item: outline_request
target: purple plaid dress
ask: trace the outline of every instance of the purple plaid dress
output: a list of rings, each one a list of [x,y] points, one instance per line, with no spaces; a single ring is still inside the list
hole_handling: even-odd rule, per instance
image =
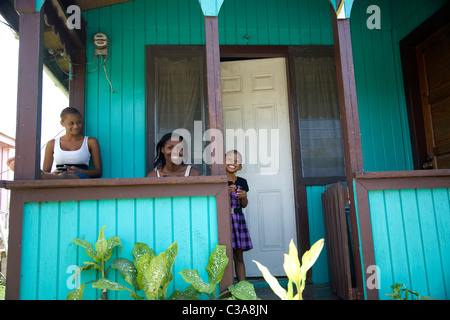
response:
[[[240,249],[246,251],[252,249],[253,247],[249,231],[246,222],[245,217],[243,213],[241,208],[235,209],[235,213],[231,214],[232,232],[232,243],[233,249]],[[241,189],[247,192],[249,191],[248,185],[246,180],[240,177],[237,177],[235,184],[241,186]],[[230,181],[228,181],[228,185],[231,185],[233,183]]]

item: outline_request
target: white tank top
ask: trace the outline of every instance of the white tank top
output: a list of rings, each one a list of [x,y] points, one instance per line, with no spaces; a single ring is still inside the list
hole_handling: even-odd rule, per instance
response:
[[[55,138],[54,151],[54,158],[55,164],[60,165],[65,165],[63,164],[70,165],[68,164],[75,165],[82,165],[89,166],[90,159],[91,155],[89,151],[88,144],[88,137],[85,135],[82,145],[79,150],[69,151],[65,151],[61,149],[60,144],[60,138]]]
[[[185,177],[189,176],[191,168],[191,167],[189,164],[186,169],[184,177],[185,175]],[[157,172],[157,177],[160,177],[160,174],[157,168],[155,168],[156,174]]]

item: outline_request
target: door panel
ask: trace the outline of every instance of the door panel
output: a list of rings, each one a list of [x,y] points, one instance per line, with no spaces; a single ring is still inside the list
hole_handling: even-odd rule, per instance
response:
[[[285,276],[283,265],[284,258],[283,254],[288,252],[288,246],[291,239],[297,243],[291,150],[286,67],[285,58],[264,59],[226,62],[221,62],[223,113],[226,150],[237,149],[243,156],[243,169],[237,174],[248,180],[250,190],[248,194],[249,203],[244,212],[251,236],[254,248],[244,254],[247,276],[252,277],[260,277],[261,273],[251,260],[255,260],[267,266],[274,276]],[[236,135],[229,135],[230,129],[232,134],[240,131],[242,139]]]
[[[446,169],[450,168],[450,65],[450,26],[447,25],[422,43],[417,49],[417,56],[423,115],[426,140],[427,152],[430,162],[425,164],[425,167],[430,167],[436,169]]]

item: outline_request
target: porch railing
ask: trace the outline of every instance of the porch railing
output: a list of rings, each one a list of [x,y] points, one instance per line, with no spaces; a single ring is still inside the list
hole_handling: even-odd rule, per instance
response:
[[[147,243],[156,252],[162,252],[173,242],[179,243],[179,250],[173,271],[174,277],[168,292],[177,289],[183,290],[187,285],[179,273],[182,269],[197,269],[202,277],[206,276],[206,263],[216,244],[225,245],[228,257],[232,262],[231,231],[226,176],[202,176],[198,177],[174,177],[162,178],[33,180],[0,181],[0,187],[11,189],[11,206],[6,299],[46,300],[65,299],[69,291],[73,289],[72,276],[67,270],[89,260],[88,256],[73,243],[71,239],[78,238],[94,243],[102,226],[106,226],[105,237],[120,236],[124,248],[113,254],[130,259],[135,242]],[[220,285],[222,291],[233,283],[232,263],[228,263]],[[86,286],[85,299],[98,299],[99,291]],[[130,299],[129,293],[115,292],[111,299]],[[95,278],[95,272],[86,271],[79,283]],[[111,278],[118,275],[112,270]]]
[[[348,199],[347,192],[342,182],[337,183],[329,186],[322,195],[322,199],[328,259],[330,274],[330,287],[341,299],[350,300],[356,299],[356,294],[353,283],[354,283],[353,268],[351,249],[351,240],[348,213]]]

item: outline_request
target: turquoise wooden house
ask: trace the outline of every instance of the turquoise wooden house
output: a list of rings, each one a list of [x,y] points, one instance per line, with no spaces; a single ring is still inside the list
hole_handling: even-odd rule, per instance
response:
[[[65,299],[70,287],[71,267],[87,261],[87,255],[70,241],[78,237],[94,243],[101,227],[106,225],[106,237],[121,236],[125,250],[115,256],[130,258],[134,242],[145,242],[159,253],[177,240],[179,247],[171,290],[188,286],[177,272],[189,267],[203,271],[216,244],[224,244],[232,262],[228,193],[222,152],[237,147],[245,159],[241,175],[249,181],[249,204],[245,212],[255,248],[244,254],[248,277],[261,276],[251,259],[263,263],[277,276],[284,276],[282,261],[292,238],[302,254],[319,238],[325,238],[326,247],[311,271],[310,279],[314,284],[329,283],[342,299],[388,299],[392,284],[401,283],[423,296],[450,299],[450,130],[450,62],[449,2],[445,0],[139,0],[46,0],[2,1],[1,12],[20,35],[18,114],[15,181],[3,181],[1,186],[11,190],[11,211],[6,299]],[[39,181],[41,106],[41,75],[45,64],[69,92],[71,106],[77,107],[84,116],[85,134],[99,139],[103,162],[103,178],[86,181]],[[199,177],[157,179],[145,177],[152,168],[156,141],[165,133],[178,129],[191,140],[190,160],[203,174]],[[230,261],[221,285],[223,289],[233,283],[234,272]],[[96,300],[100,293],[93,289],[85,296]],[[128,294],[117,293],[114,298],[125,299]]]

